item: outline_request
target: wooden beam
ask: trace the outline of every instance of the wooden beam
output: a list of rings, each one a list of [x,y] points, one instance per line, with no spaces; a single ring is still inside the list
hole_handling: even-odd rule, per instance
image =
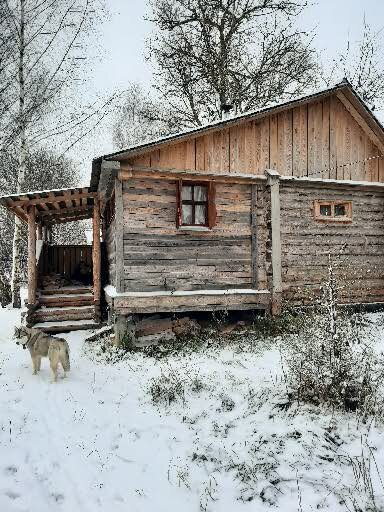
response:
[[[72,201],[72,197],[70,193],[68,192],[66,192],[63,194],[64,198],[67,209],[72,208],[74,206]],[[80,200],[81,202],[81,199]],[[75,204],[76,206],[76,203]]]
[[[252,287],[257,290],[258,287],[258,251],[257,228],[257,185],[253,184],[251,186],[251,248],[252,270]]]
[[[143,178],[158,179],[173,180],[182,178],[183,179],[213,181],[221,183],[235,183],[244,184],[258,182],[265,182],[266,180],[265,176],[259,175],[233,173],[229,174],[221,174],[206,172],[200,172],[192,170],[174,169],[166,169],[152,168],[137,166],[124,166],[119,173],[119,179],[123,181],[128,180],[134,177],[139,179]]]
[[[93,208],[93,206],[87,205],[85,206],[73,206],[68,208],[64,208],[59,210],[53,210],[41,212],[38,213],[38,216],[42,218],[58,216],[60,216],[64,215],[68,213],[80,212],[87,211],[91,211]]]
[[[45,210],[49,210],[48,206],[44,203],[39,203],[38,206],[39,206]],[[36,199],[41,199],[41,195],[39,194],[38,193]]]
[[[39,223],[37,225],[37,240],[43,240],[43,232],[42,225],[43,224]]]
[[[270,202],[271,232],[271,255],[272,277],[272,300],[271,309],[272,315],[277,315],[281,313],[282,302],[282,275],[281,252],[281,239],[280,210],[280,192],[279,188],[280,174],[272,170],[267,170],[266,173],[268,180],[267,184],[270,190]]]
[[[115,178],[115,260],[115,285],[117,292],[124,292],[124,225],[123,190],[122,183],[119,179]]]
[[[22,208],[18,207],[12,208],[14,207],[9,207],[10,211],[11,211],[24,222],[28,223],[28,216],[25,211]]]
[[[363,117],[355,108],[351,103],[341,91],[336,93],[338,98],[342,103],[347,110],[364,131],[366,132],[372,141],[378,148],[384,154],[384,143],[375,133],[368,124]]]
[[[92,218],[92,210],[87,211],[89,212],[75,214],[61,217],[59,216],[45,217],[44,221],[46,224],[51,226],[54,225],[83,220],[86,220]]]
[[[11,207],[17,206],[26,207],[33,205],[39,205],[43,206],[45,204],[53,204],[68,201],[68,197],[63,195],[59,196],[54,196],[52,192],[49,193],[49,197],[43,198],[28,199],[28,198],[16,200],[11,199],[12,203],[10,206]],[[98,195],[95,193],[90,193],[79,193],[73,194],[69,197],[71,200],[75,200],[85,198],[94,198]]]
[[[28,304],[33,306],[36,302],[37,275],[36,258],[36,217],[35,206],[31,206],[28,210]]]
[[[93,211],[93,243],[92,248],[93,270],[93,278],[94,300],[95,302],[99,303],[101,294],[101,257],[100,234],[100,211],[99,202],[96,198]]]

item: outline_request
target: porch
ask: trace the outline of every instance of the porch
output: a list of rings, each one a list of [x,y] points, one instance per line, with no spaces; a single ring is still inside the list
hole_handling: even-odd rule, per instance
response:
[[[28,224],[28,297],[26,301],[27,312],[26,321],[28,326],[38,328],[45,332],[57,333],[97,327],[100,323],[101,275],[100,210],[98,195],[87,188],[77,188],[19,194],[0,198],[0,202],[24,222]],[[52,229],[54,225],[82,220],[93,219],[92,225],[93,239],[92,245],[53,245],[52,240]]]

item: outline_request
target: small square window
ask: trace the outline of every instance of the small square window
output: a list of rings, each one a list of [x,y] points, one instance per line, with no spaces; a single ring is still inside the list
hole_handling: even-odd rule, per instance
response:
[[[346,205],[344,204],[335,204],[335,216],[338,217],[342,216],[346,216]]]
[[[331,205],[322,204],[321,206],[320,204],[320,215],[323,216],[331,216],[332,214],[332,209]]]
[[[314,205],[314,209],[315,219],[320,221],[331,222],[352,222],[352,201],[315,201]]]

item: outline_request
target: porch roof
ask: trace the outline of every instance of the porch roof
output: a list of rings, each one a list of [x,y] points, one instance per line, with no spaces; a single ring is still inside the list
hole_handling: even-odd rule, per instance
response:
[[[56,224],[92,218],[95,198],[98,194],[90,191],[89,187],[74,188],[29,192],[4,196],[0,196],[0,204],[12,212],[24,222],[28,222],[27,210],[31,206],[35,206],[36,210],[36,221],[46,225]]]

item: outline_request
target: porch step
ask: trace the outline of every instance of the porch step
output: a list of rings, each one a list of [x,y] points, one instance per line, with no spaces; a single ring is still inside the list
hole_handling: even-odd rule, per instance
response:
[[[79,306],[75,308],[71,306],[67,307],[44,307],[35,311],[34,318],[36,322],[56,321],[79,320],[94,320],[95,310],[93,306]]]
[[[67,321],[50,321],[37,323],[33,327],[47,333],[55,334],[58,333],[64,333],[72,331],[83,330],[88,330],[97,329],[100,325],[94,321],[90,320],[69,320]]]
[[[92,294],[93,292],[92,287],[88,287],[84,286],[85,287],[64,287],[55,289],[53,288],[49,288],[40,290],[41,294],[45,296],[52,295],[73,295]]]
[[[85,293],[81,294],[60,294],[48,295],[42,294],[38,299],[41,306],[45,306],[53,308],[56,307],[69,307],[90,306],[94,304],[94,297],[92,293]]]

